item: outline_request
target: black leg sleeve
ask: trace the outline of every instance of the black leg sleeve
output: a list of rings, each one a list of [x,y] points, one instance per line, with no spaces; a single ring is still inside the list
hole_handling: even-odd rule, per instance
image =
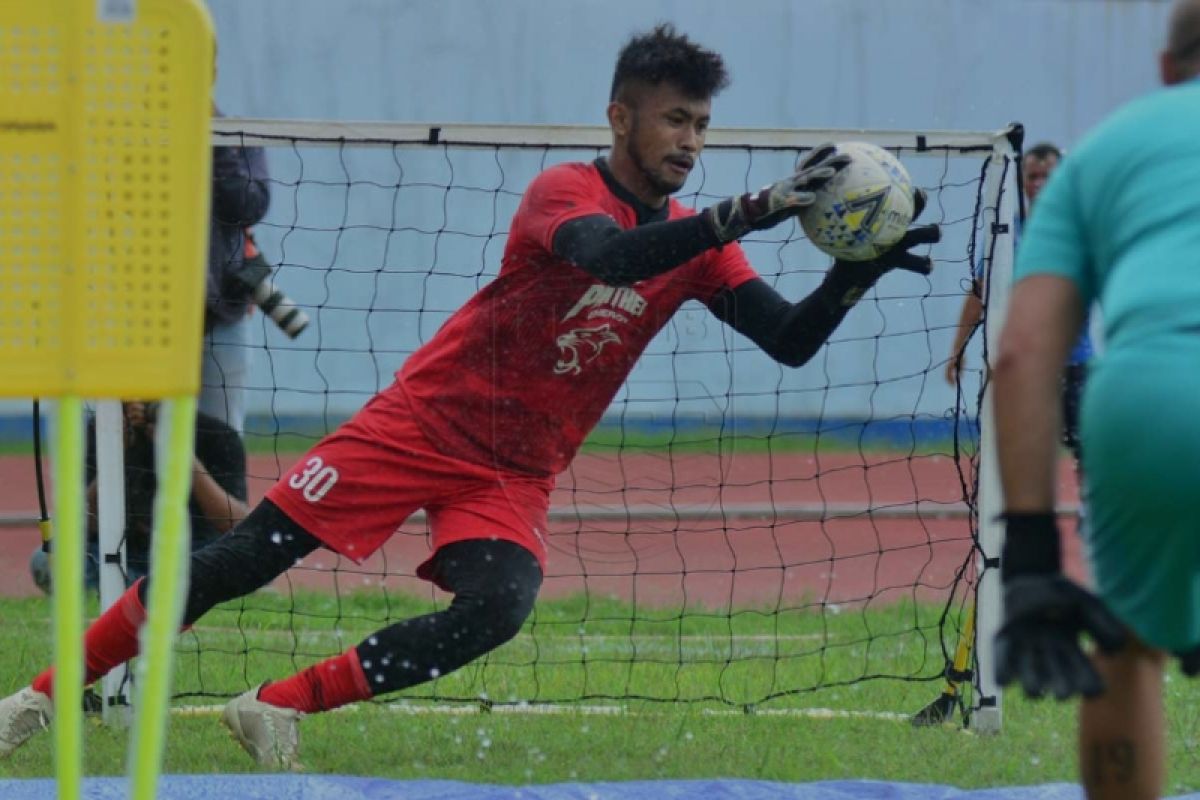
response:
[[[449,545],[439,551],[434,566],[436,582],[455,594],[447,609],[394,624],[377,632],[356,647],[358,656],[374,696],[400,690],[451,672],[515,637],[532,609],[543,578],[537,559],[522,546],[502,540],[469,540]]]
[[[268,583],[320,546],[320,541],[307,532],[269,501],[263,500],[234,530],[191,554],[189,590],[187,594],[183,624],[190,625],[216,604],[248,594]],[[139,594],[144,604],[151,575],[142,583]]]

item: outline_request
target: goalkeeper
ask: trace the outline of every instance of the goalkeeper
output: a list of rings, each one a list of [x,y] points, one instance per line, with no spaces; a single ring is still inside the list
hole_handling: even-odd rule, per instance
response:
[[[1200,559],[1194,508],[1200,462],[1200,304],[1200,58],[1200,0],[1176,0],[1160,65],[1165,88],[1128,104],[1095,129],[1051,176],[1018,253],[1017,282],[995,372],[997,425],[1007,533],[1001,563],[1005,613],[995,645],[999,683],[1019,682],[1030,696],[1082,694],[1079,741],[1080,776],[1090,799],[1160,797],[1165,777],[1164,669],[1170,654],[1179,654],[1188,675],[1200,671]],[[1081,417],[1082,450],[1092,522],[1089,534],[1097,598],[1063,576],[1054,508],[1054,455],[1058,378],[1086,308],[1095,299],[1101,303],[1107,347],[1089,373]],[[1089,658],[1080,647],[1079,633],[1087,633],[1099,647]]]
[[[796,173],[755,193],[729,198],[697,214],[669,197],[682,188],[703,149],[713,98],[729,81],[721,58],[665,25],[631,39],[619,54],[607,111],[614,141],[608,158],[551,167],[532,181],[513,219],[499,275],[465,304],[399,371],[397,380],[303,458],[231,534],[193,554],[184,621],[189,626],[212,606],[260,588],[320,546],[360,562],[380,547],[407,517],[422,507],[428,514],[434,553],[416,572],[455,596],[446,609],[385,627],[345,653],[238,696],[225,707],[224,721],[258,763],[272,768],[297,766],[299,716],[406,688],[449,673],[517,635],[543,582],[549,492],[652,338],[685,301],[697,300],[784,365],[801,366],[815,353],[863,293],[893,267],[928,274],[932,262],[909,249],[938,239],[937,225],[914,228],[888,253],[873,262],[834,264],[820,286],[797,304],[785,300],[749,266],[737,239],[791,219],[847,161],[825,146],[803,159]],[[91,682],[136,654],[146,588],[143,580],[91,625],[85,636],[86,678]],[[0,754],[9,753],[48,723],[52,670],[46,670],[25,688],[0,702]]]

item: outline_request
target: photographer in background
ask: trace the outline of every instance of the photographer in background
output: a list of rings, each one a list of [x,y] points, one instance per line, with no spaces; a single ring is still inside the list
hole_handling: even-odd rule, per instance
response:
[[[252,287],[240,278],[246,269],[247,229],[265,217],[270,201],[269,178],[264,150],[260,147],[218,146],[213,149],[212,204],[207,278],[204,346],[202,356],[201,390],[198,400],[198,411],[226,423],[240,435],[243,430],[245,414],[245,395],[250,369],[250,316],[253,306]]]
[[[201,413],[197,415],[189,512],[193,551],[225,534],[248,514],[245,455],[241,439],[232,428],[219,420]],[[147,573],[156,482],[154,447],[154,432],[158,407],[156,403],[133,401],[123,403],[124,430],[126,586]],[[98,506],[95,425],[93,419],[89,424],[86,468],[88,541],[85,562],[85,584],[92,589],[98,588],[101,558],[98,534]],[[40,548],[31,557],[30,570],[35,583],[46,593],[50,588],[50,567],[48,554]]]

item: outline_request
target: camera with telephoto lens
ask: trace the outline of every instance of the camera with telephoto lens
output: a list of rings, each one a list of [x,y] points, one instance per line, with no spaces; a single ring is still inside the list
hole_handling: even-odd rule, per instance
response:
[[[229,297],[244,298],[255,303],[288,337],[294,339],[308,326],[310,319],[270,278],[273,269],[258,249],[248,230],[246,234],[243,262],[234,271],[227,273],[225,281],[225,294]]]

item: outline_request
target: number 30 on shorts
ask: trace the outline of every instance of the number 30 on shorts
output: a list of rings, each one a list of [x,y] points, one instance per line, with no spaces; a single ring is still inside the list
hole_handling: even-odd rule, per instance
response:
[[[339,477],[337,469],[332,466],[325,465],[322,459],[318,456],[312,456],[305,464],[303,471],[293,473],[287,484],[292,488],[300,490],[304,498],[310,502],[318,502],[333,488]]]

